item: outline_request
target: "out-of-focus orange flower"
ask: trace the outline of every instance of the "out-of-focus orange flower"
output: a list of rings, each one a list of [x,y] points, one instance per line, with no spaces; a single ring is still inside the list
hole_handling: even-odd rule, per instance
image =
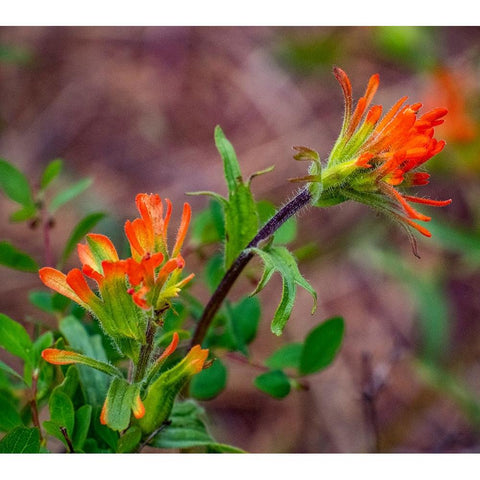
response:
[[[462,75],[445,66],[440,66],[433,70],[429,79],[426,104],[442,104],[448,109],[449,115],[449,121],[444,124],[439,130],[444,137],[450,141],[462,143],[472,141],[476,136],[478,128],[476,123],[468,111],[468,98],[466,94],[465,82]]]

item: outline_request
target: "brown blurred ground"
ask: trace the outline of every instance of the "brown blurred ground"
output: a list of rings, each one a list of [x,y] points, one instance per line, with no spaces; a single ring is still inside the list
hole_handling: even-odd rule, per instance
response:
[[[292,196],[296,188],[285,179],[305,174],[302,166],[292,160],[292,145],[308,145],[326,156],[337,135],[343,112],[341,92],[331,73],[332,63],[341,65],[351,77],[356,99],[361,95],[371,73],[380,72],[381,84],[377,101],[387,106],[406,93],[414,101],[421,100],[427,84],[424,78],[382,57],[371,49],[372,28],[208,28],[180,27],[156,28],[27,28],[0,28],[0,44],[15,46],[25,57],[25,61],[0,64],[0,154],[35,178],[50,159],[62,157],[72,179],[88,175],[96,180],[89,194],[82,196],[73,209],[61,210],[53,243],[57,254],[80,212],[104,209],[114,214],[109,229],[135,214],[133,198],[137,192],[156,192],[172,200],[177,219],[187,191],[203,190],[226,192],[220,162],[213,141],[213,128],[220,124],[236,150],[246,175],[274,164],[276,170],[252,183],[256,199],[268,199],[278,204]],[[344,348],[331,368],[309,379],[310,391],[293,393],[284,401],[272,400],[255,390],[251,383],[257,371],[229,360],[230,376],[227,390],[205,406],[212,415],[215,437],[254,452],[362,452],[375,450],[374,425],[378,424],[381,451],[480,451],[479,438],[456,403],[425,385],[411,364],[416,346],[415,306],[399,282],[360,263],[356,234],[365,238],[365,230],[377,228],[379,218],[363,207],[349,204],[322,211],[310,210],[299,217],[300,233],[295,246],[315,241],[319,254],[299,266],[319,294],[319,308],[312,319],[310,297],[301,290],[284,338],[278,339],[269,332],[269,322],[280,294],[278,279],[266,288],[261,300],[266,313],[252,355],[259,362],[286,340],[301,340],[313,325],[332,315],[343,315],[347,325]],[[479,271],[449,284],[454,310],[452,320],[456,337],[452,353],[460,357],[468,386],[479,394],[478,369]],[[0,267],[0,311],[18,319],[34,314],[33,307],[25,306],[26,291],[41,287],[34,275],[16,274]],[[315,69],[291,69],[281,56],[286,43],[331,40],[331,53]],[[480,37],[480,29],[442,29],[445,63],[464,64]],[[434,180],[428,190],[434,198],[454,197],[455,201],[448,216],[465,220],[465,198],[475,192],[478,176],[468,193],[442,175]],[[41,246],[23,226],[5,224],[14,206],[0,198],[1,235],[41,258]],[[413,260],[404,233],[390,228],[384,238],[421,269],[442,261],[442,252],[431,243],[421,241],[422,261]],[[370,366],[374,377],[386,381],[370,411],[364,392]],[[204,198],[190,197],[194,213],[207,206]],[[244,279],[232,294],[232,299],[250,287]],[[193,272],[199,263],[192,255],[189,266]],[[206,299],[205,292],[197,286],[199,295]],[[359,230],[360,221],[368,222]]]

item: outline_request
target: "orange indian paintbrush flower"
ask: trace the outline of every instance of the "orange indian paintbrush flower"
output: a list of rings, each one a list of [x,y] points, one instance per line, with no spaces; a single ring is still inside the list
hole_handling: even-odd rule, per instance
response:
[[[314,204],[321,206],[330,205],[351,199],[372,206],[400,222],[410,234],[409,226],[426,236],[431,236],[430,232],[417,221],[428,222],[431,218],[415,210],[411,203],[440,207],[450,204],[451,200],[439,201],[403,194],[398,188],[424,185],[428,183],[429,173],[419,170],[423,164],[440,152],[445,147],[445,142],[434,138],[434,128],[444,122],[443,118],[447,113],[446,108],[436,108],[420,116],[421,103],[406,104],[407,97],[403,97],[382,117],[382,105],[370,105],[379,85],[379,74],[374,74],[369,81],[364,95],[353,109],[352,90],[349,78],[341,68],[335,68],[334,73],[342,88],[345,101],[345,112],[341,132],[330,154],[326,167],[322,170],[317,152],[304,147],[294,147],[299,153],[294,157],[298,160],[313,160],[309,175],[296,180],[311,182],[311,190],[314,197]],[[320,188],[315,184],[321,184]]]

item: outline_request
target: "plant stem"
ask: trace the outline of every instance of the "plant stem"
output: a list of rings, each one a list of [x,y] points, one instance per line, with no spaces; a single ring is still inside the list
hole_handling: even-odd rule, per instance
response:
[[[140,350],[138,363],[135,371],[134,382],[138,382],[143,378],[151,356],[153,348],[153,344],[155,333],[156,327],[154,323],[150,317],[147,322],[146,335],[146,342],[142,346]]]
[[[288,219],[310,203],[311,199],[311,195],[308,188],[304,188],[289,202],[285,205],[262,227],[254,238],[240,254],[227,271],[207,304],[201,317],[198,323],[191,342],[191,346],[202,343],[216,313],[238,277],[248,263],[254,255],[249,249],[258,246],[262,241],[266,240]]]
[[[37,369],[35,369],[32,375],[32,379],[31,396],[29,403],[31,408],[32,416],[32,421],[35,427],[37,427],[39,431],[40,439],[43,443],[43,438],[42,433],[41,426],[39,418],[37,403],[36,398],[37,394],[38,378],[38,374],[39,374]]]

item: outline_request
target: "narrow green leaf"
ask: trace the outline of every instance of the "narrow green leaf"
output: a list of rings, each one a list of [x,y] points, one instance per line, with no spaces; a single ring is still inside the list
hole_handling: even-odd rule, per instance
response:
[[[21,222],[32,219],[32,218],[37,214],[38,210],[36,206],[32,204],[33,205],[28,205],[24,206],[12,214],[10,216],[10,221],[13,222]]]
[[[0,430],[5,432],[9,431],[14,428],[23,424],[19,413],[15,405],[10,397],[4,392],[0,391]]]
[[[290,381],[283,371],[279,370],[272,370],[274,371],[267,372],[255,378],[254,385],[260,390],[275,398],[280,399],[284,398],[290,393],[291,387]]]
[[[51,421],[55,422],[59,425],[65,427],[70,438],[72,437],[75,420],[75,414],[73,404],[69,397],[59,389],[55,389],[49,399],[49,406]]]
[[[305,340],[300,360],[300,366],[299,371],[304,375],[311,374],[325,368],[332,363],[336,355],[340,348],[343,339],[344,329],[344,322],[342,317],[333,317],[319,325],[310,331]]]
[[[199,400],[209,400],[219,395],[226,385],[227,379],[227,370],[223,363],[217,358],[213,363],[210,368],[203,370],[192,378],[190,385],[190,395]]]
[[[101,362],[107,363],[108,360],[102,345],[101,337],[98,335],[89,336],[83,325],[74,316],[69,316],[61,320],[60,325],[60,331],[68,341],[71,347]],[[110,380],[109,376],[97,370],[93,370],[85,366],[79,365],[78,369],[83,390],[89,404],[100,407],[102,406],[106,396]]]
[[[1,370],[15,377],[23,382],[24,381],[21,375],[19,374],[9,366],[2,361],[0,361],[0,370]]]
[[[32,343],[28,334],[23,326],[19,323],[13,320],[4,314],[0,314],[0,346],[12,354],[19,357],[30,363],[32,347]]]
[[[32,362],[35,367],[39,365],[42,351],[52,345],[54,341],[54,337],[52,331],[47,331],[37,338],[33,344],[32,353]]]
[[[63,161],[60,159],[55,159],[48,164],[43,172],[41,179],[40,186],[43,191],[60,173],[63,167]]]
[[[0,159],[0,189],[12,200],[24,206],[30,206],[34,204],[33,195],[27,179],[24,174],[11,164],[4,159]]]
[[[224,166],[224,172],[229,192],[232,193],[236,188],[239,179],[241,179],[241,173],[236,154],[232,145],[225,136],[220,126],[216,126],[214,134],[215,142],[217,148],[222,158]]]
[[[265,361],[265,365],[273,370],[278,369],[290,368],[294,368],[298,370],[300,364],[300,360],[303,347],[303,344],[299,342],[295,343],[290,343],[285,345],[281,347],[277,350],[269,357]]]
[[[278,271],[282,277],[283,284],[281,301],[275,313],[271,326],[271,331],[277,335],[281,335],[284,327],[290,316],[295,301],[296,291],[296,286],[299,285],[310,293],[314,301],[312,313],[316,310],[317,295],[315,291],[300,273],[295,259],[291,253],[283,246],[267,246],[264,250],[257,248],[250,249],[262,258],[264,265],[264,272],[255,290],[251,295],[254,295],[263,289],[275,271]]]
[[[10,268],[22,271],[29,272],[36,272],[39,268],[37,262],[33,259],[27,254],[13,246],[12,244],[6,241],[2,241],[0,244],[0,264]]]
[[[89,178],[85,178],[75,183],[59,193],[52,199],[49,206],[49,210],[52,214],[59,208],[84,192],[85,190],[89,188],[93,181]]]
[[[79,384],[79,375],[77,367],[73,365],[69,366],[64,379],[61,384],[55,387],[54,391],[60,391],[66,395],[70,398],[73,398]]]
[[[82,405],[75,413],[75,425],[72,439],[72,443],[74,447],[75,451],[83,449],[84,444],[87,437],[90,425],[92,414],[92,405]]]
[[[257,232],[259,222],[256,204],[248,184],[243,181],[240,169],[236,155],[232,145],[226,138],[221,128],[218,125],[215,129],[215,142],[218,150],[222,158],[224,167],[224,173],[229,193],[228,198],[228,202],[223,202],[225,218],[225,268],[229,268],[235,259],[254,237]]]
[[[60,264],[63,265],[71,254],[75,248],[77,244],[81,241],[83,237],[93,229],[98,222],[104,218],[106,214],[102,212],[95,212],[84,217],[75,227],[66,243],[64,250],[61,256]]]
[[[14,429],[5,436],[0,442],[0,453],[39,453],[40,449],[40,437],[38,428],[30,428],[19,426]]]
[[[142,433],[141,429],[137,426],[132,426],[120,437],[118,442],[117,449],[117,453],[129,453],[135,450],[138,446],[142,437]]]

